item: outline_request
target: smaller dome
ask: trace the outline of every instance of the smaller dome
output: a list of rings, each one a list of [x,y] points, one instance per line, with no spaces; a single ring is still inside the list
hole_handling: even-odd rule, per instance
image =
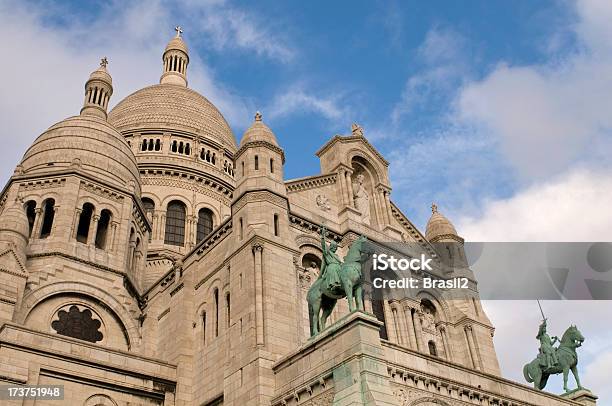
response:
[[[23,202],[20,196],[18,196],[10,207],[5,210],[0,217],[0,240],[4,240],[1,235],[5,232],[12,232],[20,235],[27,239],[29,238],[29,222],[23,206]]]
[[[164,52],[165,53],[171,50],[178,50],[183,52],[188,55],[188,49],[186,44],[182,38],[182,37],[178,36],[173,38],[172,38],[167,45]]]
[[[240,145],[242,146],[249,142],[265,141],[275,146],[279,147],[276,137],[272,131],[268,126],[263,123],[261,113],[257,112],[255,115],[255,120],[253,124],[246,130],[242,138]]]
[[[426,229],[426,237],[429,241],[434,242],[446,236],[453,236],[458,237],[456,230],[452,223],[443,215],[438,211],[436,204],[432,204],[432,214],[427,224]]]
[[[100,66],[94,71],[90,74],[89,81],[96,80],[100,80],[106,82],[112,86],[112,77],[108,72],[106,68],[108,63],[107,57],[101,58]]]

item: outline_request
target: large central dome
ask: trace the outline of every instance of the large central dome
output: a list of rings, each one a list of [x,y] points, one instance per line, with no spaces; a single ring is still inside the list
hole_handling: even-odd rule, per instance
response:
[[[109,114],[108,121],[116,128],[123,133],[133,131],[164,129],[178,131],[182,130],[204,136],[219,143],[234,153],[237,148],[236,140],[227,122],[217,108],[208,100],[198,93],[184,86],[164,83],[150,86],[135,92],[123,99]]]

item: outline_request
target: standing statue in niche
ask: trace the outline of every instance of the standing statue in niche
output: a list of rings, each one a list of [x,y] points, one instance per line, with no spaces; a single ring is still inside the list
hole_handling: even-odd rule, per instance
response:
[[[361,212],[361,216],[362,222],[366,224],[370,224],[370,208],[369,195],[365,188],[364,183],[365,178],[363,174],[357,174],[356,181],[353,185],[353,196],[356,208],[358,210]]]

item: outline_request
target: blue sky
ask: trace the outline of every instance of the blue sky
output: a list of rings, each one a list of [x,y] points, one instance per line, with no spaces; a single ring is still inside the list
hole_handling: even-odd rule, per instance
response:
[[[0,52],[16,63],[1,63],[0,117],[3,124],[0,181],[7,181],[26,148],[46,127],[80,110],[84,83],[102,55],[109,57],[114,86],[113,105],[131,92],[159,81],[162,50],[179,23],[190,48],[189,85],[215,103],[230,123],[238,139],[259,109],[287,154],[286,179],[319,173],[315,151],[335,134],[349,134],[352,121],[363,125],[367,138],[389,159],[393,199],[423,231],[432,201],[453,221],[462,236],[471,241],[612,241],[612,174],[609,157],[612,147],[612,2],[604,0],[546,1],[439,1],[235,2],[227,0],[72,2],[0,0]],[[612,368],[612,330],[601,328],[601,319],[612,315],[610,303],[555,302],[547,304],[557,332],[578,319],[592,345],[585,348],[584,383],[612,399],[612,390],[603,378]],[[534,332],[516,331],[516,325],[538,327],[535,303],[487,305],[489,316],[498,328],[495,341],[505,375],[522,382],[520,368],[535,349]]]

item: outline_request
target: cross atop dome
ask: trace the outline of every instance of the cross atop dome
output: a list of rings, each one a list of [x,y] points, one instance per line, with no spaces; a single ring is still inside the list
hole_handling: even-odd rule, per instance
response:
[[[258,111],[256,112],[254,117],[255,121],[261,122],[262,120],[262,114]]]
[[[108,64],[108,60],[106,56],[102,58],[101,57],[100,66],[100,67],[105,68],[106,68]]]
[[[180,38],[182,33],[183,33],[183,31],[181,27],[182,26],[177,25],[175,28],[176,34],[176,38]]]
[[[437,213],[438,211],[438,206],[434,203],[433,202],[431,206],[432,214],[434,213]]]

